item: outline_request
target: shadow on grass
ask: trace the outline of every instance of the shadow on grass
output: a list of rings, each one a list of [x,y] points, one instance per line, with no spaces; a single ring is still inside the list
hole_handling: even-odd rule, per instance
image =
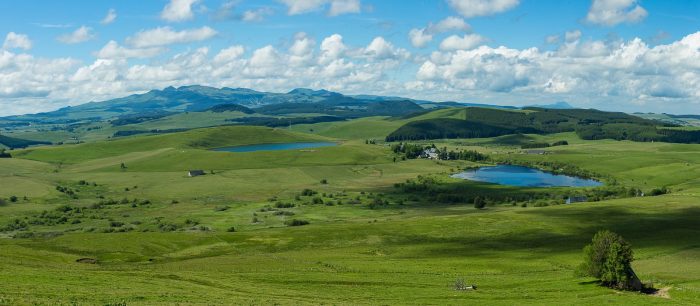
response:
[[[636,248],[651,248],[658,247],[670,250],[680,250],[700,246],[700,223],[696,220],[700,213],[700,208],[691,207],[667,212],[648,213],[608,206],[609,207],[588,207],[584,209],[541,209],[519,212],[524,215],[522,222],[533,222],[534,229],[524,225],[522,231],[515,227],[511,229],[503,229],[503,232],[494,234],[482,225],[475,225],[473,232],[460,235],[457,229],[447,237],[444,233],[439,235],[433,232],[423,234],[403,235],[401,239],[397,240],[396,244],[427,245],[421,252],[428,256],[445,257],[471,255],[495,255],[501,251],[528,251],[534,258],[541,254],[580,252],[597,231],[605,229],[619,233]],[[487,230],[484,235],[478,234],[483,230]]]

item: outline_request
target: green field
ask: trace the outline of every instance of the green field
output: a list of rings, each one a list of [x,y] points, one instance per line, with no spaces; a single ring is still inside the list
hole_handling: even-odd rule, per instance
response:
[[[180,133],[134,137],[72,145],[37,147],[13,152],[14,159],[0,159],[0,198],[18,197],[0,206],[0,305],[105,305],[318,304],[426,304],[445,305],[484,304],[517,305],[671,304],[692,305],[700,301],[700,145],[581,140],[573,133],[505,136],[483,139],[435,140],[437,147],[478,150],[496,160],[521,163],[556,162],[594,173],[610,187],[635,188],[648,192],[665,186],[671,192],[662,196],[622,197],[570,205],[535,205],[537,201],[490,202],[484,210],[475,209],[471,203],[444,203],[425,193],[406,193],[393,185],[420,178],[432,178],[439,189],[468,195],[515,194],[544,197],[580,192],[569,188],[516,188],[451,179],[448,174],[479,164],[467,161],[401,160],[384,143],[366,144],[366,139],[381,139],[413,118],[370,117],[346,121],[293,126],[292,130],[238,126],[198,129]],[[594,279],[576,277],[573,272],[582,259],[581,249],[601,228],[618,232],[632,244],[636,259],[633,266],[641,280],[667,292],[668,297],[618,291],[599,286]],[[313,149],[240,153],[214,152],[211,148],[251,144],[333,140],[338,146]],[[549,155],[526,154],[519,146],[529,142],[554,142],[566,139],[570,145],[547,148]],[[451,287],[460,278],[479,287],[473,291],[456,291]],[[206,175],[188,178],[186,170],[205,169]],[[309,221],[305,226],[286,226],[293,219]],[[441,110],[440,117],[460,116],[452,110]],[[83,257],[97,260],[96,264],[75,262]],[[305,188],[316,191],[314,195],[300,195]],[[23,228],[7,228],[14,224],[24,224]]]

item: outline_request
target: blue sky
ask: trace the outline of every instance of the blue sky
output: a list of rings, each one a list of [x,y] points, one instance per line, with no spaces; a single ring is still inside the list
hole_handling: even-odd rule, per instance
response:
[[[578,106],[613,110],[700,113],[700,1],[600,0],[436,0],[432,1],[310,0],[248,1],[244,0],[52,1],[0,1],[0,39],[6,35],[0,53],[0,115],[43,111],[172,86],[199,84],[220,87],[247,87],[259,90],[287,91],[296,87],[324,88],[350,94],[396,95],[440,101],[448,100],[516,105],[538,104],[564,100]]]

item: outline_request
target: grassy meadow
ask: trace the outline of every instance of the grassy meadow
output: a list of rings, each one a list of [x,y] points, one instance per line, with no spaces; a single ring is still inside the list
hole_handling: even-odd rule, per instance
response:
[[[699,304],[700,288],[700,145],[580,140],[574,133],[506,136],[493,138],[430,141],[440,147],[477,150],[497,160],[530,163],[545,161],[571,165],[594,173],[608,185],[648,191],[666,186],[671,192],[662,196],[622,197],[595,202],[535,207],[532,202],[491,203],[484,209],[475,209],[471,203],[443,203],[426,194],[407,194],[394,185],[424,177],[465,194],[562,194],[579,192],[570,188],[516,188],[451,179],[448,175],[479,164],[466,161],[401,160],[384,143],[366,144],[365,139],[382,139],[408,119],[372,118],[294,126],[291,130],[240,126],[198,129],[174,134],[128,137],[121,139],[13,151],[12,159],[0,159],[0,198],[7,199],[0,208],[0,305],[71,305],[358,304],[502,305]],[[667,292],[667,297],[617,291],[599,286],[594,279],[576,277],[573,272],[582,259],[581,249],[601,228],[618,232],[632,244],[636,260],[632,265],[641,280]],[[262,143],[302,142],[331,140],[339,145],[312,149],[239,153],[217,152],[211,148]],[[525,154],[520,145],[527,142],[553,142],[565,139],[570,145],[547,148],[549,155]],[[477,286],[477,290],[459,291],[452,289],[459,278]],[[204,169],[206,176],[187,177],[190,169]],[[292,220],[309,222],[302,226],[290,226]],[[85,258],[97,261],[93,264],[76,261]]]

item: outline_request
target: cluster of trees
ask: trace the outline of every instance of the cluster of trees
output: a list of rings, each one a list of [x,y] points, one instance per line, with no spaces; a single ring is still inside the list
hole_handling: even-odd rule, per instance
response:
[[[391,146],[392,151],[397,154],[402,154],[407,159],[414,159],[422,156],[427,151],[434,152],[440,160],[466,160],[476,162],[488,160],[488,156],[473,150],[448,150],[446,146],[441,149],[432,144],[428,146],[423,146],[416,144],[406,143],[400,142],[402,143],[395,144]]]
[[[291,117],[287,118],[269,117],[247,117],[232,119],[228,119],[225,121],[234,122],[237,124],[273,127],[280,127],[301,124],[311,124],[327,122],[343,121],[347,119],[337,116],[316,116],[312,117]]]
[[[568,141],[564,140],[560,140],[562,141],[558,141],[551,144],[547,143],[529,143],[521,145],[521,148],[524,149],[546,148],[550,147],[559,146],[563,146],[568,145]]]
[[[190,129],[182,128],[178,128],[174,129],[163,129],[141,130],[124,130],[115,132],[112,136],[113,138],[131,136],[141,134],[161,134],[181,132],[189,130]]]
[[[4,149],[0,149],[0,158],[10,158],[12,157],[10,153],[6,152],[6,150]]]
[[[37,141],[17,138],[0,135],[0,144],[5,146],[11,149],[24,148],[33,145],[51,144],[50,142],[42,141]]]

